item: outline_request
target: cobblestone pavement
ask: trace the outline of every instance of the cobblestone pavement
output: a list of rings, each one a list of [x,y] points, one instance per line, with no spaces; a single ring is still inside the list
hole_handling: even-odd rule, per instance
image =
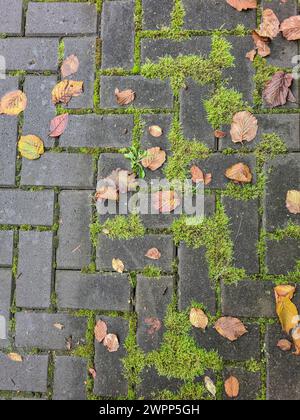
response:
[[[204,376],[208,375],[217,385],[217,398],[226,399],[223,382],[232,374],[240,380],[240,399],[300,399],[300,358],[277,349],[277,342],[283,336],[275,311],[273,284],[299,282],[300,239],[299,216],[290,214],[285,207],[286,191],[300,188],[300,131],[298,103],[271,110],[261,101],[261,80],[276,67],[291,68],[291,58],[299,53],[297,42],[287,42],[280,35],[272,44],[272,55],[255,66],[244,55],[253,48],[250,32],[260,21],[261,9],[239,13],[221,0],[140,0],[54,1],[0,0],[0,55],[6,58],[7,78],[0,81],[0,96],[19,87],[28,96],[28,105],[23,115],[16,117],[0,116],[0,313],[7,321],[7,339],[0,339],[0,399],[37,399],[174,398],[209,398],[202,386]],[[120,150],[138,144],[144,149],[158,145],[166,150],[169,158],[177,152],[174,163],[179,172],[196,157],[188,151],[193,138],[199,139],[212,152],[209,158],[200,162],[201,167],[214,175],[205,203],[208,237],[194,249],[174,221],[174,216],[142,216],[146,235],[129,235],[127,240],[103,234],[96,240],[100,227],[92,201],[97,180],[110,174],[113,169],[129,167]],[[247,147],[234,146],[228,137],[217,142],[204,108],[204,101],[212,96],[214,87],[210,84],[201,86],[188,76],[184,88],[172,91],[171,81],[144,77],[143,66],[148,60],[156,63],[167,54],[175,58],[181,55],[209,55],[213,31],[219,30],[231,44],[236,66],[223,71],[229,85],[241,93],[257,115],[259,130],[256,140]],[[48,137],[49,121],[63,108],[51,104],[51,91],[60,77],[59,66],[71,53],[78,56],[81,68],[73,78],[84,81],[85,93],[69,103],[70,122],[65,133],[55,142]],[[221,315],[238,317],[247,325],[248,333],[233,344],[218,334],[212,326]],[[18,157],[16,144],[20,133],[37,135],[45,141],[46,152],[37,162]],[[249,165],[255,176],[253,185],[245,188],[233,187],[223,175],[225,169],[242,160]],[[119,352],[109,353],[102,344],[94,342],[94,325],[100,318],[107,323],[109,331],[118,335],[120,346]],[[188,309],[196,302],[209,314],[210,324],[205,334],[188,327]],[[284,5],[278,0],[262,0],[260,6],[274,8],[280,20],[299,13],[297,0],[290,0]],[[288,153],[261,156],[267,134],[280,136],[286,144]],[[115,102],[115,87],[134,89],[137,98],[131,107],[121,107]],[[177,121],[181,122],[183,147],[178,151],[171,138]],[[164,326],[158,331],[149,335],[148,318],[158,318]],[[144,256],[154,246],[162,252],[161,260],[152,262]],[[112,258],[120,258],[126,266],[123,274],[113,273]],[[163,136],[157,139],[150,136],[148,128],[154,124],[163,128]],[[13,352],[22,356],[22,363],[13,362],[7,355]],[[298,82],[294,80],[293,91],[299,101]],[[98,373],[94,380],[87,370],[92,368]],[[297,292],[294,301],[300,310],[300,296]],[[181,242],[174,244],[172,232]],[[231,282],[238,273],[238,283]],[[154,176],[147,171],[147,180]]]

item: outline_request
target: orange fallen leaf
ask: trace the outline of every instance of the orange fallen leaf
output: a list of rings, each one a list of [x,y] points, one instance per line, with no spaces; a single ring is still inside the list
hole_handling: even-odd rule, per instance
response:
[[[248,111],[243,111],[235,114],[233,117],[230,134],[233,142],[236,143],[250,142],[255,139],[258,131],[258,122],[255,116]]]
[[[298,325],[299,321],[299,314],[297,308],[291,300],[294,296],[295,288],[292,286],[281,285],[283,286],[278,286],[274,288],[276,303],[276,312],[278,316],[281,323],[282,329],[288,334]]]
[[[229,179],[236,183],[251,183],[253,178],[250,168],[245,164],[243,163],[238,163],[226,170],[225,176]]]
[[[300,40],[300,16],[298,15],[296,16],[292,16],[286,19],[281,23],[280,30],[285,38],[290,41],[296,40]]]
[[[22,356],[16,353],[9,353],[7,356],[11,361],[19,363],[23,362],[23,360]]]
[[[288,191],[286,201],[286,206],[290,213],[295,214],[300,214],[300,191],[296,190],[290,190],[292,191]]]
[[[237,10],[240,11],[251,9],[256,9],[257,7],[257,0],[226,0],[228,4]]]
[[[114,334],[108,334],[105,338],[103,342],[103,345],[107,348],[109,352],[116,352],[118,351],[120,346],[119,343],[118,337]]]
[[[278,303],[287,298],[291,300],[292,300],[296,291],[296,289],[294,286],[288,285],[280,285],[274,288],[276,303]]]
[[[296,356],[300,356],[300,326],[298,325],[297,327],[293,329],[292,336],[293,340],[296,350],[296,352],[294,353]]]
[[[18,90],[10,92],[3,96],[0,102],[0,114],[3,114],[11,116],[16,116],[18,115],[26,109],[27,103],[27,97],[22,91]]]
[[[240,386],[239,382],[237,378],[233,376],[232,376],[226,380],[225,383],[225,389],[226,395],[230,398],[237,398],[239,395],[240,390]]]
[[[115,271],[121,274],[122,273],[124,272],[125,268],[124,263],[119,259],[113,259],[112,262],[112,266]]]
[[[256,30],[257,34],[262,37],[266,37],[272,39],[273,39],[279,34],[280,28],[280,22],[278,18],[274,12],[270,9],[265,9],[263,12],[262,18],[262,22],[260,28],[261,29]]]
[[[244,335],[248,332],[244,325],[239,319],[231,317],[221,317],[216,323],[214,327],[219,334],[225,338],[226,338],[231,341],[235,341]]]
[[[215,137],[219,139],[223,139],[222,138],[226,137],[227,133],[221,130],[215,130],[214,133]]]
[[[52,100],[53,104],[63,103],[63,104],[67,105],[73,97],[77,97],[81,95],[83,92],[83,82],[79,81],[63,80],[56,85],[52,91]]]
[[[207,328],[209,320],[208,319],[208,318],[204,312],[204,311],[198,308],[192,308],[190,312],[190,321],[192,325],[196,328],[198,328],[204,330]]]
[[[123,106],[131,104],[135,99],[135,93],[134,91],[130,89],[122,91],[120,91],[117,87],[115,90],[115,96],[118,104]]]
[[[150,259],[155,260],[159,260],[161,257],[161,252],[156,248],[151,248],[153,249],[149,249],[145,256]]]
[[[67,126],[69,119],[69,115],[67,114],[63,114],[58,116],[53,119],[52,120],[50,124],[50,131],[49,136],[55,138],[57,138],[61,136],[64,132]]]
[[[206,184],[204,185],[209,185],[212,181],[212,174],[204,174],[202,170],[198,167],[195,164],[191,169],[190,171],[192,176],[192,181],[197,184],[202,183]]]
[[[290,351],[292,347],[292,343],[289,341],[285,339],[281,339],[283,340],[279,340],[277,344],[277,347],[281,350],[285,352]]]
[[[160,149],[162,148],[159,147],[155,147],[147,150],[147,155],[141,162],[144,167],[150,169],[148,170],[154,171],[158,169],[165,163],[166,159],[166,152]]]
[[[78,57],[74,55],[71,55],[65,59],[61,67],[61,72],[62,78],[64,78],[74,74],[78,71],[79,66],[79,62]]]
[[[149,127],[149,131],[150,135],[156,138],[158,138],[162,136],[163,132],[162,128],[156,125],[154,125]]]
[[[107,325],[104,321],[100,320],[96,323],[96,325],[94,331],[96,341],[100,343],[104,340],[107,334],[108,330]]]

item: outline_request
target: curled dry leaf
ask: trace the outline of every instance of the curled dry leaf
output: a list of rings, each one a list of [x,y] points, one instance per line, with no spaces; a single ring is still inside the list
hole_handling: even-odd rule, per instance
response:
[[[110,352],[116,352],[118,351],[120,346],[119,343],[118,337],[114,334],[108,334],[104,339],[103,344],[108,350]]]
[[[150,317],[152,318],[146,318],[144,322],[145,322],[145,324],[149,326],[149,327],[148,331],[147,331],[149,335],[153,335],[161,329],[162,325],[161,321],[157,318],[156,318]]]
[[[153,199],[153,206],[155,210],[161,213],[170,213],[172,212],[181,205],[181,200],[179,196],[176,192],[172,191],[161,191],[153,194],[152,201]]]
[[[117,87],[115,90],[115,96],[118,104],[123,106],[131,104],[135,99],[135,93],[134,91],[130,89],[122,91],[120,91]]]
[[[61,72],[62,78],[64,78],[76,73],[78,71],[79,65],[79,61],[77,56],[75,55],[71,55],[65,59],[63,63],[61,68]]]
[[[292,336],[296,351],[294,354],[297,356],[300,356],[300,327],[299,325],[293,329]]]
[[[17,91],[13,91],[8,93],[4,96],[2,98],[0,102],[0,114],[3,114],[11,116],[16,116],[18,115],[26,109],[27,103],[27,97],[22,91],[18,90]]]
[[[230,398],[237,398],[239,395],[240,390],[240,386],[239,382],[237,378],[233,376],[232,376],[226,380],[225,383],[225,389],[226,395]]]
[[[280,30],[285,38],[290,41],[296,40],[300,40],[300,16],[298,15],[296,16],[292,16],[286,19],[281,23]]]
[[[7,356],[11,361],[19,363],[23,362],[23,360],[22,356],[16,353],[9,353]]]
[[[69,119],[69,115],[67,114],[63,114],[58,116],[53,119],[52,120],[50,124],[50,131],[49,136],[55,138],[57,138],[61,136],[64,132],[68,124]]]
[[[102,343],[106,336],[108,331],[107,325],[104,321],[100,320],[96,323],[96,325],[94,331],[96,341],[100,343]]]
[[[162,128],[156,125],[154,125],[149,127],[149,131],[150,135],[156,138],[158,138],[162,136],[163,132]]]
[[[275,107],[285,105],[288,101],[292,102],[296,102],[296,99],[293,94],[290,88],[291,88],[294,79],[292,74],[287,74],[282,71],[278,71],[272,76],[271,80],[267,82],[263,91],[263,98],[267,104],[271,106],[271,107]]]
[[[238,163],[226,170],[225,176],[229,179],[236,183],[251,183],[253,178],[250,168],[245,164],[243,163]]]
[[[234,8],[239,11],[241,11],[251,9],[256,9],[257,7],[257,0],[226,0],[227,3]]]
[[[221,130],[215,130],[214,133],[215,137],[219,139],[223,139],[222,138],[226,137],[227,133]]]
[[[269,44],[269,38],[260,36],[256,31],[253,31],[252,33],[252,37],[254,42],[257,49],[257,53],[262,57],[266,57],[270,55],[271,54],[271,50],[268,44]]]
[[[94,368],[90,368],[89,371],[89,373],[95,381],[96,378],[97,376],[97,373],[95,369]]]
[[[192,181],[197,184],[202,183],[206,184],[204,185],[209,185],[212,181],[212,174],[204,174],[204,173],[200,168],[195,165],[193,165],[190,171],[192,176]]]
[[[231,341],[235,341],[244,335],[248,332],[244,325],[239,319],[231,317],[221,317],[216,323],[214,327],[219,334],[225,338],[226,338]]]
[[[281,285],[274,288],[276,303],[276,311],[278,316],[281,323],[282,329],[288,334],[298,325],[299,321],[299,315],[296,306],[292,303],[291,299],[293,298],[295,291],[295,287],[287,285]]]
[[[274,12],[270,9],[265,9],[263,12],[262,18],[262,22],[259,30],[256,31],[259,36],[268,38],[273,39],[279,34],[280,28],[280,22],[278,18]]]
[[[30,160],[34,160],[39,159],[42,154],[44,154],[44,144],[42,140],[38,137],[33,135],[30,135],[26,136],[21,136],[21,137],[18,143],[18,149],[22,157],[26,158]]]
[[[292,347],[292,343],[289,341],[285,339],[281,339],[283,340],[279,340],[277,344],[277,347],[281,350],[285,352],[290,351]]]
[[[113,259],[112,262],[112,266],[115,271],[121,274],[122,273],[124,272],[125,268],[124,263],[119,259]]]
[[[205,386],[208,392],[215,398],[217,393],[217,390],[215,385],[211,378],[210,379],[207,375],[204,379]]]
[[[286,201],[286,206],[290,213],[295,214],[300,214],[300,191],[294,190],[290,190],[292,191],[288,191]]]
[[[190,312],[190,321],[192,325],[196,328],[198,328],[204,330],[207,328],[209,320],[205,313],[201,309],[197,308],[192,308]]]
[[[83,82],[79,81],[63,80],[56,85],[52,91],[52,100],[53,104],[63,103],[63,104],[67,105],[73,97],[77,97],[81,95],[83,92]]]
[[[250,142],[255,139],[258,129],[258,122],[255,116],[248,111],[243,111],[235,114],[232,122],[230,134],[233,142],[236,143],[241,143],[245,141]]]
[[[162,148],[158,147],[155,147],[147,150],[147,155],[142,161],[142,165],[152,171],[154,171],[158,169],[165,163],[166,159],[166,152],[160,149]]]
[[[161,257],[161,252],[156,248],[151,248],[153,249],[149,249],[145,256],[150,259],[153,260],[159,260]]]

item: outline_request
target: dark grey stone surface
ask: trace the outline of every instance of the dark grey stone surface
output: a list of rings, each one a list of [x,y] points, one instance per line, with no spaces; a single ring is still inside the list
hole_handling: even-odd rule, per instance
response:
[[[87,34],[94,34],[97,30],[97,17],[95,4],[84,3],[70,4],[70,2],[54,3],[38,3],[30,2],[27,10],[26,29],[26,35],[29,36],[35,35],[36,36],[50,35],[55,36],[61,36]]]
[[[101,30],[102,44],[102,68],[118,68],[131,69],[134,64],[134,57],[135,21],[134,16],[135,8],[135,4],[134,0],[126,0],[124,1],[105,1],[103,5]]]
[[[59,243],[56,256],[57,268],[62,269],[81,269],[90,263],[91,253],[91,248],[89,226],[91,219],[92,212],[91,203],[91,198],[93,194],[93,191],[62,191],[59,196],[60,216],[60,225],[58,233],[59,239]]]
[[[11,266],[12,264],[13,252],[13,231],[0,231],[0,265],[3,266]]]
[[[170,26],[171,22],[171,15],[173,8],[174,3],[173,0],[160,0],[158,3],[157,0],[142,0],[143,12],[143,30],[160,30]]]
[[[255,373],[249,372],[244,369],[240,368],[229,368],[224,369],[223,377],[225,381],[232,376],[238,379],[240,386],[239,396],[233,400],[242,401],[257,400],[261,395],[261,387],[262,385],[260,372]],[[224,400],[232,400],[232,399],[228,397],[224,390],[223,395]]]
[[[37,226],[41,225],[46,226],[51,226],[53,222],[54,210],[54,191],[38,191],[34,192],[17,190],[3,189],[0,192],[0,201],[2,204],[2,208],[0,208],[0,224],[17,225],[27,224]]]
[[[80,272],[68,271],[57,271],[56,276],[56,290],[58,301],[58,306],[62,309],[78,309],[99,310],[126,311],[130,311],[131,291],[128,275],[112,274],[81,274]]]
[[[0,332],[0,348],[6,348],[9,344],[9,327],[10,313],[10,309],[12,298],[12,272],[8,269],[0,269],[0,327],[1,325]]]
[[[57,356],[55,359],[54,382],[53,400],[64,400],[81,401],[86,400],[86,388],[85,383],[87,379],[87,363],[84,359],[77,357]]]
[[[17,118],[4,116],[0,116],[0,139],[1,143],[0,166],[0,186],[15,186],[16,166],[16,152],[17,148],[18,126],[18,122]]]
[[[80,345],[84,345],[87,325],[87,321],[86,318],[73,316],[62,314],[30,313],[20,312],[16,314],[16,347],[21,348],[37,348],[43,350],[59,350],[66,351],[68,344],[71,344],[71,348],[73,349]],[[56,328],[55,324],[61,324],[63,329]]]
[[[23,8],[23,4],[22,0],[1,0],[0,3],[1,16],[0,17],[0,33],[4,34],[15,35],[22,35],[22,26]]]
[[[157,396],[162,392],[166,390],[171,391],[169,392],[177,393],[182,385],[183,385],[183,381],[176,379],[170,379],[166,377],[160,376],[153,367],[148,367],[144,369],[141,375],[142,380],[140,384],[138,384],[137,389],[137,393],[139,397],[144,399],[151,400],[157,400]]]
[[[142,115],[142,124],[144,125],[144,129],[141,141],[141,146],[143,150],[146,150],[153,147],[159,147],[163,150],[169,155],[170,153],[171,145],[168,139],[171,127],[172,121],[172,115],[157,114],[151,115],[153,114]],[[152,136],[149,131],[151,126],[158,126],[162,129],[163,133],[161,137],[157,138]]]
[[[18,307],[29,308],[49,308],[51,299],[51,289],[53,274],[52,262],[53,254],[53,232],[39,232],[31,231],[29,232],[20,232],[19,239],[18,272],[18,276],[16,284],[16,302]]]
[[[171,303],[174,291],[174,279],[171,277],[164,277],[157,279],[146,278],[139,275],[137,279],[136,300],[136,311],[138,315],[137,341],[142,350],[146,352],[157,350],[160,346],[165,329],[164,326],[164,321],[167,309],[170,304]],[[157,331],[151,333],[151,325],[145,321],[153,319],[158,319],[161,323],[161,328]]]
[[[184,311],[190,306],[193,301],[195,301],[204,305],[210,313],[215,314],[216,312],[216,296],[212,281],[209,278],[209,269],[206,257],[206,248],[196,249],[188,248],[185,244],[181,244],[178,251],[179,263],[179,281],[178,285],[179,301],[179,310]]]
[[[116,76],[101,76],[100,105],[103,108],[122,108],[126,109],[126,107],[118,105],[115,96],[115,89],[117,88],[120,90],[132,89],[136,94],[135,101],[130,105],[135,108],[158,109],[170,109],[173,105],[173,97],[169,82],[164,82],[157,80],[146,79],[139,76],[122,77]]]
[[[95,342],[95,369],[98,373],[94,383],[94,393],[99,396],[106,397],[113,397],[113,398],[126,396],[128,391],[128,384],[123,374],[124,373],[122,360],[126,355],[124,344],[128,334],[128,321],[121,318],[115,318],[101,317],[100,319],[106,323],[108,327],[108,332],[117,335],[119,341],[120,347],[117,352],[110,353],[102,343]]]
[[[8,93],[8,92],[16,90],[19,88],[19,77],[14,77],[5,75],[6,78],[2,80],[1,79],[0,88],[0,95],[1,97]],[[13,117],[6,117],[11,119]]]
[[[295,239],[287,238],[280,241],[267,241],[266,261],[268,268],[270,274],[281,275],[295,270],[297,262],[300,260],[300,242]]]

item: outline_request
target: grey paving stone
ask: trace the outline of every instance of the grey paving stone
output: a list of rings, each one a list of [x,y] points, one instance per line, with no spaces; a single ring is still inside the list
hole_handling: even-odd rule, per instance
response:
[[[280,241],[268,241],[267,244],[266,262],[270,273],[275,275],[288,274],[288,272],[295,271],[297,262],[300,261],[300,241],[294,239],[288,238]]]
[[[6,79],[2,80],[1,79],[0,88],[0,98],[9,92],[16,90],[18,90],[19,86],[19,79],[18,77],[14,77],[6,76]],[[8,117],[6,118],[10,119],[13,117]],[[1,118],[5,118],[3,115]]]
[[[143,12],[143,30],[160,30],[164,28],[169,27],[171,23],[171,15],[173,8],[174,3],[173,0],[161,0],[158,2],[155,0],[142,0]]]
[[[267,364],[267,400],[300,400],[300,358],[292,354],[292,352],[282,352],[277,346],[278,341],[283,338],[288,338],[281,330],[280,325],[268,326],[266,338]]]
[[[215,314],[216,312],[216,296],[212,281],[209,278],[209,269],[206,257],[206,248],[195,249],[189,248],[184,244],[181,244],[178,251],[179,263],[179,281],[178,285],[179,303],[179,310],[182,311],[187,309],[191,304],[194,301],[201,303],[205,306],[210,313]]]
[[[208,122],[207,119],[207,114],[204,105],[204,101],[208,99],[212,92],[211,88],[208,86],[200,86],[191,79],[187,79],[187,88],[182,90],[180,94],[181,109],[180,112],[180,120],[184,136],[187,140],[193,140],[195,139],[207,145],[210,149],[214,149],[215,145],[214,130]]]
[[[300,147],[300,133],[299,129],[300,125],[300,118],[298,114],[264,114],[260,115],[255,115],[258,121],[258,132],[256,138],[251,143],[243,144],[236,144],[231,141],[230,131],[230,127],[224,128],[228,135],[225,138],[220,140],[220,150],[224,150],[230,147],[230,148],[238,150],[243,149],[253,150],[263,139],[263,134],[277,134],[285,143],[289,151],[299,151]]]
[[[56,256],[57,268],[62,269],[81,269],[90,263],[91,253],[91,247],[89,229],[92,213],[91,201],[92,191],[64,191],[59,194],[60,218],[60,225],[58,233],[59,239],[59,243]]]
[[[245,323],[246,328],[248,329],[248,333],[235,342],[231,342],[219,335],[217,331],[212,328],[210,328],[204,333],[194,328],[193,330],[193,334],[199,346],[204,348],[207,350],[216,350],[225,361],[244,361],[252,359],[256,360],[260,360],[260,335],[259,326]]]
[[[49,308],[51,301],[51,288],[53,272],[52,268],[53,248],[53,232],[41,232],[31,231],[29,232],[20,232],[19,239],[18,274],[16,285],[16,303],[18,307],[29,308]]]
[[[261,380],[261,376],[260,372],[254,373],[248,372],[244,369],[240,368],[226,368],[223,374],[224,381],[233,376],[237,378],[240,384],[240,389],[239,396],[233,400],[235,400],[242,401],[256,400],[260,397],[262,384]],[[228,398],[224,390],[223,395],[224,400],[231,400],[233,399]]]
[[[85,38],[64,38],[65,58],[73,54],[78,57],[80,64],[79,68],[76,74],[69,76],[68,79],[73,80],[84,81],[84,92],[82,95],[73,98],[68,105],[68,108],[72,109],[93,108],[94,104],[94,86],[96,63],[95,64],[96,44],[96,37],[87,37]]]
[[[6,348],[9,344],[9,331],[10,309],[12,297],[12,272],[8,269],[0,269],[0,329],[0,348]]]
[[[22,26],[23,8],[23,4],[22,0],[1,0],[0,3],[1,16],[0,17],[0,33],[4,34],[15,35],[22,35]]]
[[[171,148],[170,142],[169,142],[168,138],[171,127],[172,121],[172,115],[154,114],[148,114],[142,116],[142,124],[144,125],[144,129],[141,141],[141,147],[145,150],[154,147],[159,147],[164,150],[168,154],[170,154]],[[152,136],[149,131],[150,127],[155,125],[159,126],[163,132],[162,136],[158,138]]]
[[[117,88],[120,90],[132,89],[136,94],[136,98],[132,105],[134,108],[157,109],[170,109],[173,105],[173,96],[169,82],[164,82],[155,79],[151,80],[138,76],[121,77],[117,76],[101,76],[100,103],[102,108],[127,108],[118,105],[115,96],[115,89]]]
[[[127,241],[121,240],[112,240],[101,234],[100,243],[97,250],[97,267],[101,270],[112,271],[112,261],[114,258],[122,260],[125,266],[125,271],[141,270],[150,265],[160,268],[164,272],[172,272],[172,263],[175,255],[175,251],[172,239],[172,237],[168,235],[147,235],[144,237],[131,239]],[[162,254],[161,259],[156,261],[151,260],[145,256],[148,250],[155,247],[158,248]]]
[[[300,224],[300,215],[291,214],[286,207],[286,198],[288,190],[295,190],[299,189],[300,173],[300,161],[297,153],[291,153],[285,156],[280,156],[269,163],[266,167],[268,178],[264,202],[264,206],[265,210],[264,215],[264,225],[267,231],[272,231],[278,228],[284,228],[290,221],[296,224]]]
[[[171,302],[174,291],[174,279],[171,277],[163,277],[159,279],[152,279],[138,276],[136,294],[136,311],[138,315],[137,342],[143,351],[148,352],[159,349],[165,331],[164,324],[167,309]],[[162,328],[157,331],[151,332],[151,324],[147,323],[147,320],[154,319],[158,319],[161,323]]]
[[[54,385],[53,396],[53,400],[64,400],[81,401],[86,400],[86,388],[85,383],[87,379],[87,361],[83,359],[78,357],[73,357],[59,356],[55,358]]]
[[[141,375],[141,379],[142,379],[141,383],[137,385],[137,391],[138,397],[148,400],[157,400],[158,394],[166,390],[171,391],[169,392],[177,393],[182,385],[183,385],[183,381],[176,379],[170,379],[166,377],[160,376],[153,367],[148,367],[144,369]]]
[[[11,266],[12,264],[13,252],[13,231],[0,231],[0,265],[3,266]]]
[[[95,4],[81,3],[71,4],[67,2],[59,3],[38,3],[30,2],[28,6],[26,25],[26,35],[28,36],[32,35],[41,36],[45,35],[62,36],[72,35],[75,36],[83,34],[93,34],[97,32],[97,16]]]
[[[82,317],[78,317],[62,314],[30,313],[20,312],[16,314],[16,346],[19,348],[37,348],[43,350],[67,350],[68,343],[72,344],[72,348],[85,344],[85,337],[87,325],[87,319]],[[61,324],[63,329],[56,328],[54,324]]]
[[[51,93],[57,82],[57,76],[38,76],[26,76],[24,86],[24,91],[26,94],[28,100],[28,104],[24,112],[23,135],[34,134],[42,139],[46,147],[54,147],[54,139],[49,137],[48,137],[50,129],[50,122],[56,115],[55,107],[52,102],[51,97]]]
[[[5,190],[0,190],[0,201],[2,205],[0,209],[0,224],[19,225],[27,224],[37,226],[41,225],[46,226],[51,226],[53,222],[54,210],[54,191],[39,191],[33,192],[17,190],[11,190],[7,189]]]
[[[240,13],[225,2],[221,0],[210,0],[211,4],[208,8],[206,0],[183,0],[183,5],[186,13],[184,29],[199,30],[212,30],[221,28],[226,29],[234,29],[239,24],[243,24],[246,28],[251,29],[256,28],[256,10],[251,10],[246,12]]]
[[[120,344],[119,351],[111,353],[104,347],[102,343],[95,342],[95,369],[98,373],[95,380],[94,387],[94,392],[97,396],[110,397],[125,397],[128,392],[128,384],[123,373],[124,373],[122,360],[126,355],[124,344],[128,334],[128,322],[121,318],[115,318],[101,317],[96,320],[102,319],[107,324],[109,333],[116,334]]]
[[[117,153],[102,153],[99,159],[98,166],[98,180],[103,179],[107,177],[115,170],[119,168],[119,169],[131,171],[131,168],[130,161],[124,157],[124,155]]]
[[[69,117],[69,121],[67,129],[59,140],[61,147],[87,147],[94,148],[99,147],[104,148],[123,148],[130,147],[132,141],[133,121],[133,116],[129,115],[103,115],[72,115]]]
[[[128,275],[112,274],[96,274],[94,275],[71,271],[56,271],[56,289],[59,308],[66,309],[110,310],[126,312],[130,310],[131,290]]]
[[[260,226],[259,211],[259,204],[258,200],[251,200],[245,201],[232,199],[229,197],[223,197],[222,201],[225,208],[226,213],[230,220],[229,224],[230,224],[231,237],[234,248],[234,258],[236,267],[245,269],[247,273],[251,274],[258,273],[259,269],[259,259],[257,253],[257,247],[259,239],[259,230]]]
[[[28,71],[56,71],[58,66],[58,46],[59,42],[58,39],[53,39],[47,38],[43,39],[39,38],[8,38],[0,40],[0,54],[6,58],[6,67],[7,71],[21,70]]]
[[[15,186],[16,164],[16,152],[17,148],[18,128],[18,119],[12,117],[0,116],[0,139],[1,143],[0,164],[0,186]]]
[[[134,11],[135,13],[135,4],[134,0],[126,0],[124,1],[105,1],[103,5],[101,30],[102,44],[102,68],[118,68],[131,69],[134,64],[134,50],[135,28]]]
[[[43,154],[37,161],[24,160],[22,165],[21,176],[21,185],[27,186],[31,185],[38,186],[54,187],[55,186],[65,188],[90,189],[94,188],[93,158],[92,155],[80,153],[49,153],[51,152]]]
[[[17,363],[12,361],[4,354],[0,352],[0,389],[3,391],[16,391],[45,393],[47,390],[48,360],[48,356],[41,355],[37,356],[25,356],[22,363]]]

